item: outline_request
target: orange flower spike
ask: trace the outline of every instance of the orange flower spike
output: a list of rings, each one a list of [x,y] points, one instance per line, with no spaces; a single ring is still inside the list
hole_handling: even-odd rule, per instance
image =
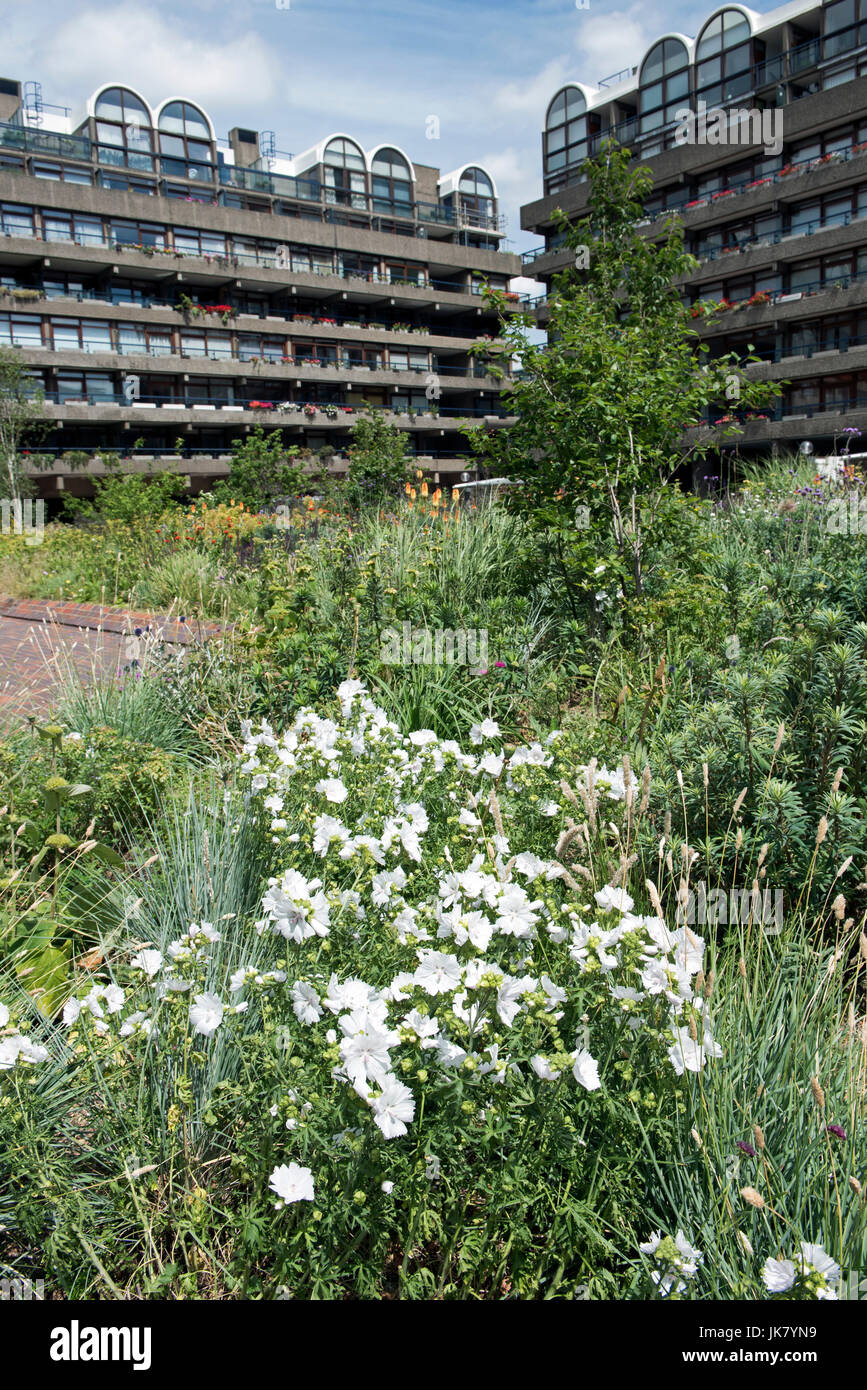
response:
[[[423,481],[421,485],[421,494],[424,498],[428,496],[428,485],[427,481]]]

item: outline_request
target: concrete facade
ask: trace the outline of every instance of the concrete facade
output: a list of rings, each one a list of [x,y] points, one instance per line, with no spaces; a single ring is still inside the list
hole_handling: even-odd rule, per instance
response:
[[[48,107],[14,79],[0,79],[0,343],[20,351],[44,397],[52,433],[35,447],[51,464],[37,473],[42,494],[89,490],[89,477],[102,471],[98,450],[111,450],[131,469],[160,463],[191,475],[197,491],[227,472],[232,443],[260,424],[278,429],[318,467],[343,472],[354,416],[378,410],[404,431],[419,467],[447,484],[474,467],[465,430],[474,425],[499,428],[508,422],[500,396],[504,383],[471,348],[496,356],[497,315],[483,301],[484,286],[502,290],[521,272],[520,258],[500,250],[504,233],[494,180],[480,165],[466,165],[445,175],[388,144],[366,152],[347,134],[332,135],[301,156],[275,151],[272,138],[238,126],[219,142],[205,111],[182,98],[154,107],[130,88],[104,86],[87,99],[82,117]]]
[[[522,226],[546,238],[543,245],[523,256],[524,272],[552,286],[554,275],[570,264],[552,220],[556,208],[577,219],[586,212],[587,185],[580,172],[583,159],[597,153],[605,139],[615,137],[654,173],[653,193],[646,205],[646,234],[653,237],[673,214],[682,220],[686,245],[700,264],[681,284],[682,294],[712,355],[754,347],[762,361],[748,369],[751,375],[787,383],[776,407],[755,418],[729,411],[745,428],[730,444],[746,455],[811,440],[819,454],[840,445],[847,429],[867,433],[867,0],[845,0],[816,5],[797,0],[765,14],[731,4],[709,12],[694,39],[672,34],[656,40],[636,65],[594,87],[571,83],[552,98],[543,133],[543,197],[521,208]],[[736,109],[761,113],[751,126],[730,127],[727,143],[702,143],[709,126],[687,125],[684,113]],[[724,303],[724,310],[704,324],[700,301]],[[547,295],[527,301],[544,327]],[[767,143],[757,138],[759,118],[780,137]],[[715,426],[726,412],[710,413],[707,423]]]

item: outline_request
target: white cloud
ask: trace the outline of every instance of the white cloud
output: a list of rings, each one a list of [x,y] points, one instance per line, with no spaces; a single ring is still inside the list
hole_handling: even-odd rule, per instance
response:
[[[27,67],[39,72],[44,84],[68,93],[77,102],[108,80],[119,80],[137,89],[154,106],[169,95],[185,94],[202,103],[242,111],[274,101],[280,91],[279,68],[275,54],[259,36],[251,32],[208,37],[199,14],[195,33],[187,32],[181,23],[149,6],[124,4],[75,11],[73,17],[32,41],[33,52]]]

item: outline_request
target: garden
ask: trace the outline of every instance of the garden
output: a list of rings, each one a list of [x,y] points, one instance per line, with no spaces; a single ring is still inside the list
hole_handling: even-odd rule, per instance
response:
[[[852,1300],[867,1294],[867,838],[867,535],[857,458],[822,470],[801,455],[740,464],[696,491],[682,485],[684,458],[719,450],[722,427],[697,428],[703,408],[740,382],[735,417],[762,407],[768,393],[731,362],[706,363],[672,286],[685,255],[675,226],[660,245],[638,237],[642,182],[615,153],[595,168],[589,222],[567,233],[592,251],[587,275],[566,274],[552,303],[552,347],[536,348],[504,305],[503,330],[524,367],[513,388],[516,426],[473,439],[482,467],[517,484],[498,498],[474,501],[416,471],[395,428],[360,416],[345,481],[312,475],[275,432],[254,431],[212,493],[190,498],[175,475],[107,472],[92,499],[46,525],[40,546],[12,533],[0,536],[0,594],[114,605],[182,619],[195,638],[179,649],[154,621],[116,672],[60,678],[48,704],[34,695],[0,730],[0,1276],[43,1281],[52,1298],[183,1300]]]

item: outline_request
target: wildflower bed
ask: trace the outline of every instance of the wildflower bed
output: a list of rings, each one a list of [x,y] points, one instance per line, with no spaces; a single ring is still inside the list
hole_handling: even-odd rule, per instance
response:
[[[834,1297],[843,1259],[856,1275],[865,1240],[864,1203],[857,1179],[828,1203],[826,1109],[807,1093],[799,1120],[815,1157],[771,1157],[762,1130],[760,1192],[736,1166],[752,1145],[725,1133],[717,1089],[728,1086],[741,1128],[747,1113],[737,1067],[715,1035],[713,978],[702,938],[665,920],[660,884],[636,878],[638,827],[648,807],[650,774],[571,763],[559,733],[507,753],[490,718],[471,728],[468,750],[425,729],[404,736],[356,680],[346,680],[333,719],[304,708],[285,732],[245,724],[238,793],[224,795],[225,832],[232,841],[252,834],[272,861],[259,912],[222,912],[207,843],[208,917],[189,922],[167,910],[110,955],[102,979],[89,979],[67,1000],[58,1029],[24,1018],[20,996],[0,1010],[0,1130],[11,1145],[0,1196],[0,1217],[19,1243],[20,1260],[41,1263],[65,1291],[162,1296],[168,1287],[204,1297]],[[860,1123],[862,1090],[846,1056],[825,1075],[828,1100]],[[667,1155],[677,1150],[677,1164],[693,1187],[692,1212],[677,1197]]]

